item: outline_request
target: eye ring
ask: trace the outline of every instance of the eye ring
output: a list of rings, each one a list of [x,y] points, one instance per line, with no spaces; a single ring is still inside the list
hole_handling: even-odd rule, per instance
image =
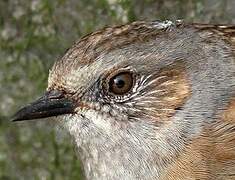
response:
[[[124,95],[130,92],[134,85],[134,77],[133,72],[127,71],[121,71],[109,78],[107,83],[108,87],[109,94],[110,93],[111,93],[115,95]]]

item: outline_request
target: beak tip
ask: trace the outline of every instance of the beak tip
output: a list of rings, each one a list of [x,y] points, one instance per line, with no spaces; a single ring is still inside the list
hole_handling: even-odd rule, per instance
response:
[[[10,121],[13,122],[17,121],[17,117],[16,119],[14,116],[10,118]]]
[[[9,120],[12,122],[16,122],[20,120],[14,119]]]
[[[24,120],[23,117],[20,116],[19,112],[15,113],[12,117],[11,115],[10,121],[13,122]]]
[[[12,116],[14,117],[11,117],[10,121],[12,122],[16,122],[21,120],[19,119],[17,119],[19,118]]]
[[[26,120],[31,119],[29,115],[30,115],[31,111],[29,108],[31,106],[29,105],[27,106],[26,106],[17,111],[11,118],[12,123],[13,122]]]

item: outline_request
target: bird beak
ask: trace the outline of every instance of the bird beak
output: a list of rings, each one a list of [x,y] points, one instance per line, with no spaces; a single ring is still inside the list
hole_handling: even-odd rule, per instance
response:
[[[59,91],[54,90],[52,91],[46,92],[43,96],[34,102],[24,107],[17,112],[13,117],[13,121],[33,120],[34,119],[44,118],[61,115],[65,114],[69,114],[73,113],[74,109],[74,107],[72,101],[67,98],[64,97],[63,93]]]

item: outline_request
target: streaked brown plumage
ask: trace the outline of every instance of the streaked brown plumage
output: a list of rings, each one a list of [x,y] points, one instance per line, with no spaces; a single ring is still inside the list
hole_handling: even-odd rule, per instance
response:
[[[82,161],[87,179],[164,179],[168,180],[195,179],[213,179],[224,180],[235,179],[235,30],[235,26],[200,24],[189,24],[178,21],[174,23],[167,21],[163,22],[136,22],[126,25],[106,28],[86,36],[76,43],[69,49],[61,60],[57,61],[50,72],[46,97],[25,108],[16,114],[15,120],[19,120],[62,115],[56,118],[66,128],[75,140],[79,155]]]

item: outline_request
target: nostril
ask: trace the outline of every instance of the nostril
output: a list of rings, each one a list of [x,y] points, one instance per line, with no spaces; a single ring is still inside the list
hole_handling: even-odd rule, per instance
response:
[[[49,90],[51,91],[47,91],[45,94],[45,96],[49,99],[59,99],[64,97],[64,93],[62,91],[56,90]]]

